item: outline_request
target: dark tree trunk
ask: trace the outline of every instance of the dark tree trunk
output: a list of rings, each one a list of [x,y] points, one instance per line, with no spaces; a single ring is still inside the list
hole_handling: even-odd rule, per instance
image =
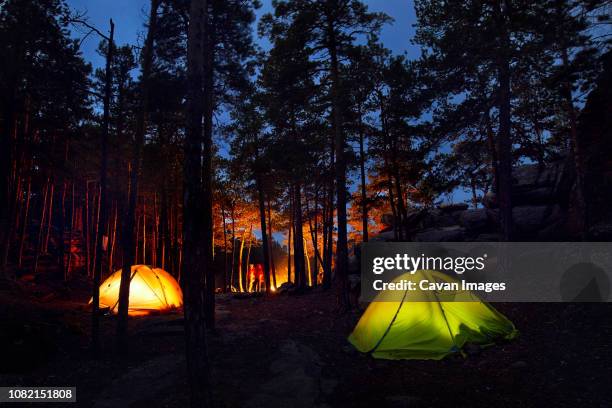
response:
[[[498,58],[498,79],[499,87],[498,91],[499,117],[499,133],[497,142],[498,172],[498,190],[497,194],[499,207],[500,222],[502,237],[503,241],[511,241],[513,237],[512,204],[511,200],[512,178],[512,151],[511,128],[511,108],[510,101],[511,97],[510,82],[510,63],[508,54],[508,40],[507,35],[505,1],[499,0],[499,28],[501,35],[501,48]]]
[[[6,271],[11,235],[10,235],[14,209],[14,202],[13,198],[14,190],[11,175],[14,161],[13,150],[13,139],[15,120],[15,105],[17,86],[17,78],[10,78],[8,82],[10,85],[10,89],[6,96],[3,115],[2,126],[0,129],[0,279],[6,278]]]
[[[472,204],[474,209],[477,209],[479,200],[478,199],[477,190],[476,179],[471,177],[470,184],[472,196]]]
[[[92,315],[92,349],[95,356],[99,348],[99,322],[98,318],[99,300],[99,288],[101,281],[102,265],[103,243],[103,232],[106,225],[108,216],[107,207],[107,177],[108,155],[108,146],[110,115],[110,104],[112,89],[112,64],[114,49],[114,24],[112,18],[110,21],[110,32],[106,59],[105,76],[105,83],[104,106],[102,129],[101,148],[100,185],[99,210],[99,218],[97,222],[96,242],[94,271],[93,272]]]
[[[44,236],[43,234],[47,211],[48,196],[50,191],[51,179],[52,178],[48,177],[45,187],[43,195],[41,214],[39,226],[38,237],[36,242],[36,246],[33,265],[32,270],[32,274],[36,275],[37,271],[38,263],[40,255],[43,249],[43,244]]]
[[[336,35],[336,30],[333,24],[333,18],[328,17],[329,25],[327,29],[328,33],[328,48],[330,56],[332,104],[332,113],[336,159],[335,168],[336,190],[337,200],[336,204],[338,233],[336,246],[336,263],[335,280],[338,305],[340,312],[350,309],[350,303],[348,281],[348,252],[347,229],[347,212],[346,208],[347,202],[345,144],[345,139],[342,127],[340,93],[339,65],[337,52]]]
[[[135,230],[134,251],[133,249],[134,257],[132,260],[132,265],[140,264],[139,259],[140,252],[139,248],[141,227],[140,216],[138,213],[138,200],[137,198],[135,209]]]
[[[224,259],[223,282],[223,292],[227,292],[228,282],[228,255],[227,234],[227,230],[225,210],[223,203],[223,200],[221,200],[221,210],[223,230],[224,246]]]
[[[203,189],[210,188],[210,182],[202,184],[202,145],[203,141],[202,132],[202,120],[204,113],[204,99],[203,86],[206,28],[208,17],[206,0],[192,0],[190,6],[188,35],[187,70],[188,86],[184,154],[183,228],[184,250],[182,261],[186,350],[190,403],[193,408],[212,406],[212,398],[207,354],[205,309],[204,305],[205,289],[203,282],[213,284],[206,281],[207,275],[203,267],[211,261],[205,257],[212,249],[206,245],[206,238],[211,232],[203,229],[212,227],[211,214],[203,212],[208,211],[208,198],[202,197]],[[211,157],[204,157],[204,167],[210,166]],[[203,193],[210,195],[210,190]]]
[[[95,209],[93,212],[92,216],[94,227],[92,227],[94,234],[95,239],[94,239],[92,263],[92,268],[96,269],[95,268],[96,261],[98,253],[97,249],[99,240],[98,239],[98,234],[100,227],[99,223],[100,217],[100,196],[99,187],[96,183],[96,189],[98,193],[94,194],[93,201]]]
[[[12,113],[9,125],[9,147],[11,150],[8,154],[12,159],[9,163],[10,168],[8,178],[9,201],[7,212],[8,217],[7,224],[4,231],[6,234],[2,243],[2,258],[0,268],[4,270],[7,268],[10,251],[11,243],[19,229],[19,219],[23,206],[23,184],[25,180],[24,172],[25,164],[25,140],[28,133],[28,126],[27,113],[24,114],[23,124],[21,127],[18,118],[19,116],[17,108],[9,108]],[[10,99],[15,102],[14,98]]]
[[[85,185],[85,194],[84,217],[84,234],[86,250],[86,271],[88,278],[92,277],[91,264],[91,226],[90,213],[89,204],[90,200],[89,195],[89,182],[90,181],[86,180]]]
[[[44,239],[43,252],[48,254],[48,246],[50,234],[51,229],[53,220],[53,209],[55,189],[55,184],[52,178],[51,182],[50,201],[48,213],[48,218],[45,238]]]
[[[142,255],[141,263],[143,264],[147,264],[146,254],[147,242],[146,218],[146,204],[147,200],[145,195],[142,201],[143,201],[142,216]]]
[[[304,245],[303,230],[301,198],[301,187],[299,183],[295,181],[293,190],[294,196],[294,223],[293,223],[295,232],[294,243],[294,264],[296,285],[302,289],[306,286],[307,281],[306,280]]]
[[[499,168],[499,164],[497,156],[496,142],[491,124],[490,113],[487,111],[485,115],[485,123],[487,138],[487,147],[489,151],[490,156],[492,175],[493,179],[492,186],[493,191],[496,193],[498,192]]]
[[[404,197],[403,190],[401,186],[401,181],[397,162],[397,158],[393,157],[394,162],[393,166],[394,168],[394,183],[397,202],[397,210],[399,226],[398,230],[400,240],[407,239],[408,232],[406,229],[407,211],[406,206],[404,201]]]
[[[335,154],[336,158],[334,167],[335,171],[336,191],[336,212],[338,231],[336,245],[336,266],[334,279],[339,310],[341,312],[348,310],[350,306],[348,286],[348,259],[347,226],[347,215],[346,208],[347,202],[346,179],[345,138],[342,127],[340,92],[340,84],[336,22],[336,18],[334,14],[335,2],[332,2],[332,6],[326,10],[327,15],[326,40],[326,47],[329,53],[330,61],[332,124],[334,139]]]
[[[207,12],[205,23],[204,34],[204,53],[205,57],[203,82],[204,86],[204,104],[203,108],[204,122],[202,181],[202,215],[203,219],[202,242],[203,257],[202,261],[205,268],[205,283],[204,310],[207,327],[214,331],[215,323],[215,273],[213,261],[213,205],[212,201],[213,193],[213,163],[212,142],[214,99],[214,72],[215,56],[214,52],[215,42],[215,21],[210,21],[212,16]]]
[[[240,292],[244,292],[248,289],[247,284],[248,284],[247,279],[247,275],[248,271],[244,264],[243,254],[244,246],[246,235],[250,238],[252,231],[252,223],[248,230],[248,235],[245,227],[241,236],[240,245],[240,249],[238,255],[238,268],[239,288]]]
[[[366,185],[365,160],[364,135],[363,121],[360,108],[359,115],[359,139],[360,161],[361,190],[362,230],[362,238],[363,242],[368,242],[368,211]]]
[[[252,246],[252,224],[250,225],[248,237],[247,254],[244,265],[246,288],[246,292],[250,292],[254,291],[257,283],[257,275],[255,274],[249,277],[250,262],[250,258]],[[252,282],[248,282],[251,277],[253,280]]]
[[[394,240],[398,241],[402,239],[401,230],[401,223],[396,206],[395,201],[393,190],[393,184],[392,180],[389,175],[387,178],[387,186],[388,196],[392,213],[393,218],[393,222]]]
[[[287,262],[287,281],[291,283],[291,258],[292,236],[293,227],[294,223],[293,208],[292,201],[293,203],[292,193],[292,189],[290,186],[289,199],[289,226],[288,230],[287,257],[288,255]]]
[[[389,203],[392,211],[393,221],[394,240],[398,241],[403,239],[400,216],[396,207],[393,190],[393,183],[391,173],[391,167],[389,161],[389,151],[391,150],[389,144],[389,137],[387,125],[387,120],[385,110],[384,96],[380,90],[376,92],[378,97],[382,130],[383,144],[383,160],[386,177],[386,181]]]
[[[234,281],[236,261],[236,246],[235,213],[234,204],[233,202],[230,211],[232,222],[232,259],[230,275],[230,292],[234,286]]]
[[[158,210],[159,212],[157,196],[157,190],[154,193],[154,201],[152,222],[151,231],[151,247],[150,251],[151,257],[151,264],[157,267],[159,265],[157,255],[157,248],[159,232],[159,219]]]
[[[71,182],[71,202],[70,221],[70,225],[68,234],[68,256],[66,268],[65,273],[65,280],[67,281],[70,277],[71,272],[72,254],[72,245],[74,229],[75,215],[75,193],[74,176]]]
[[[575,180],[574,197],[573,202],[574,206],[573,210],[575,214],[576,222],[575,226],[581,240],[586,241],[588,236],[588,214],[584,187],[586,178],[585,173],[583,153],[577,130],[577,117],[572,94],[572,85],[569,79],[564,81],[562,90],[565,101],[570,128],[571,154],[573,161],[575,172]],[[563,66],[567,68],[569,64],[568,49],[564,47],[562,51],[562,58]]]
[[[274,241],[272,232],[273,232],[272,228],[271,209],[270,201],[269,196],[267,201],[268,223],[268,235],[270,258],[270,265],[272,280],[272,284],[275,289],[277,288],[277,283],[275,265],[273,250],[273,243]]]
[[[323,258],[323,289],[330,289],[332,281],[332,268],[333,246],[333,228],[334,206],[334,181],[332,177],[330,177],[328,183],[328,188],[325,206],[326,210],[323,222],[324,237],[323,242],[324,247],[323,248],[324,253]],[[330,172],[333,172],[335,164],[334,143],[332,137],[330,156]]]
[[[27,190],[26,191],[25,205],[23,213],[22,222],[20,226],[21,230],[19,237],[18,267],[21,269],[23,265],[23,254],[27,233],[27,229],[29,213],[30,202],[31,194],[31,176],[28,176]]]
[[[162,191],[162,198],[160,218],[161,233],[160,234],[161,241],[159,246],[162,269],[166,269],[170,264],[171,246],[172,248],[171,237],[171,232],[169,226],[170,219],[168,205],[169,207],[168,198],[168,193],[165,185]]]
[[[323,261],[320,254],[318,243],[318,230],[319,226],[318,221],[319,191],[317,188],[315,195],[314,210],[309,218],[309,228],[313,245],[314,251],[314,255],[313,257],[314,261],[313,275],[312,277],[314,287],[318,284],[317,280],[319,269],[319,264],[323,265]],[[314,228],[313,226],[312,219],[314,216]]]
[[[257,175],[258,200],[260,217],[260,225],[262,237],[263,254],[264,272],[264,277],[266,289],[266,293],[269,294],[271,290],[270,267],[270,252],[267,227],[266,222],[265,200],[264,197],[263,184],[261,180],[261,176]]]
[[[57,258],[58,269],[57,274],[57,279],[62,279],[65,268],[65,206],[66,182],[65,179],[62,183],[62,189],[61,194],[60,207],[58,210],[59,218]]]
[[[119,203],[115,202],[114,207],[114,214],[112,224],[110,227],[111,231],[109,234],[109,247],[110,245],[108,260],[108,271],[109,275],[114,272],[114,257],[116,242],[116,238],[118,215],[118,204]]]
[[[138,189],[138,182],[142,151],[146,129],[146,117],[148,108],[149,80],[153,59],[153,52],[154,38],[157,22],[157,11],[160,0],[151,0],[151,7],[147,34],[142,54],[142,67],[141,86],[140,105],[137,117],[133,150],[132,155],[130,177],[130,188],[127,209],[122,236],[123,246],[123,262],[119,295],[119,301],[117,325],[117,332],[118,350],[122,352],[127,351],[127,331],[129,300],[129,292],[131,276],[131,268],[134,263],[135,251],[135,241],[134,234]]]

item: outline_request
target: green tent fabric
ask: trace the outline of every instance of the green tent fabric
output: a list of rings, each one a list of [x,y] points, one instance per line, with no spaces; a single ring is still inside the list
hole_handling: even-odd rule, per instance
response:
[[[452,294],[454,301],[440,301],[441,294],[434,291],[422,290],[404,291],[401,301],[397,301],[397,294],[389,291],[381,292],[368,307],[348,339],[359,351],[372,354],[374,358],[389,359],[428,359],[439,360],[452,353],[459,352],[466,343],[490,345],[497,339],[511,340],[519,334],[513,323],[487,303],[469,291],[458,291]],[[417,285],[423,279],[433,282],[458,282],[451,277],[440,272],[424,270],[411,274],[407,273],[396,278],[394,282],[405,280],[414,281]]]

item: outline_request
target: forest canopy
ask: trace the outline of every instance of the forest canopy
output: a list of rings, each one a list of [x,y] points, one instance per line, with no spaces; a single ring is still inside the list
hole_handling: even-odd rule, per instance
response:
[[[392,16],[370,11],[365,2],[354,0],[304,1],[273,1],[271,12],[256,18],[259,1],[206,1],[201,56],[201,88],[196,89],[189,69],[188,40],[191,1],[153,0],[144,44],[115,44],[111,27],[93,27],[86,16],[59,0],[9,0],[2,2],[0,24],[3,65],[0,70],[2,151],[2,269],[18,275],[37,273],[41,263],[58,277],[107,275],[122,266],[139,263],[159,265],[180,277],[184,245],[184,191],[188,159],[190,98],[196,98],[203,115],[194,140],[201,161],[188,171],[200,172],[196,197],[202,212],[193,218],[210,250],[211,290],[249,290],[249,253],[265,265],[265,287],[272,290],[289,280],[302,287],[320,284],[330,288],[333,274],[344,288],[353,246],[391,228],[395,240],[410,239],[409,219],[414,210],[439,205],[458,192],[476,209],[485,197],[494,194],[498,207],[501,239],[512,239],[512,169],[526,162],[543,167],[563,159],[572,162],[576,179],[575,205],[579,214],[585,214],[585,163],[577,129],[579,113],[602,72],[610,44],[608,1],[471,2],[415,1],[416,33],[410,41],[421,48],[421,55],[398,55],[386,48],[380,37],[381,28],[393,24]],[[97,37],[106,67],[93,70],[80,51],[83,37]],[[586,232],[588,221],[583,215],[578,229]],[[260,38],[270,45],[260,48]]]

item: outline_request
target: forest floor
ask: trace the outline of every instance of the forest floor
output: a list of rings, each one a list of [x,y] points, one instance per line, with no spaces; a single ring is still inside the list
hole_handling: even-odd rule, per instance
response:
[[[339,316],[334,313],[335,304],[334,293],[315,291],[299,296],[280,295],[269,298],[236,299],[226,294],[217,297],[217,329],[208,338],[216,405],[220,407],[464,407],[609,406],[612,396],[612,304],[495,304],[497,308],[514,322],[522,334],[516,340],[462,356],[451,356],[441,361],[380,361],[355,351],[346,339],[359,317],[359,311]],[[58,296],[46,294],[32,286],[0,288],[0,386],[77,386],[77,407],[187,407],[182,319],[181,313],[130,318],[130,355],[119,358],[114,352],[114,317],[102,318],[103,351],[94,359],[87,348],[90,318],[85,288],[77,288]]]

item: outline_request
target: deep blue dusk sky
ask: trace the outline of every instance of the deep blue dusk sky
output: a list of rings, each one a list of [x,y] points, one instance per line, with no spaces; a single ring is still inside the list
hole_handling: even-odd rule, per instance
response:
[[[115,37],[117,45],[132,44],[142,45],[144,25],[148,15],[150,0],[66,0],[68,5],[74,10],[81,12],[86,11],[90,23],[102,31],[107,32],[109,28],[109,17],[115,21]],[[393,23],[386,25],[381,32],[381,40],[385,47],[391,49],[394,54],[406,54],[410,60],[419,57],[419,48],[410,43],[415,31],[413,25],[416,21],[413,0],[363,0],[369,7],[370,11],[384,12],[394,19]],[[96,67],[104,66],[104,60],[96,51],[100,39],[91,34],[83,43],[82,48],[84,58]],[[257,12],[257,18],[266,13],[272,11],[271,0],[261,0],[262,6]],[[467,192],[457,191],[448,198],[463,201],[468,197]],[[254,35],[257,43],[265,49],[267,42],[257,37],[255,24]],[[82,37],[88,30],[84,29],[79,31],[73,31],[74,37]]]
[[[73,9],[79,11],[87,11],[90,23],[104,32],[108,32],[108,21],[111,17],[115,23],[117,44],[132,44],[141,43],[142,35],[150,1],[146,0],[67,0],[68,5]],[[371,11],[381,11],[386,13],[395,20],[391,25],[387,25],[382,31],[381,38],[384,45],[395,53],[400,54],[408,51],[409,58],[416,58],[418,49],[410,44],[410,40],[415,32],[412,25],[415,21],[415,15],[412,0],[365,0]],[[85,40],[82,46],[84,57],[96,67],[103,66],[103,60],[96,52],[99,39],[92,35]],[[262,0],[263,7],[256,12],[258,17],[267,12],[271,11],[271,0]],[[265,44],[257,38],[256,39],[261,46]],[[75,36],[83,36],[78,32],[74,32]]]

